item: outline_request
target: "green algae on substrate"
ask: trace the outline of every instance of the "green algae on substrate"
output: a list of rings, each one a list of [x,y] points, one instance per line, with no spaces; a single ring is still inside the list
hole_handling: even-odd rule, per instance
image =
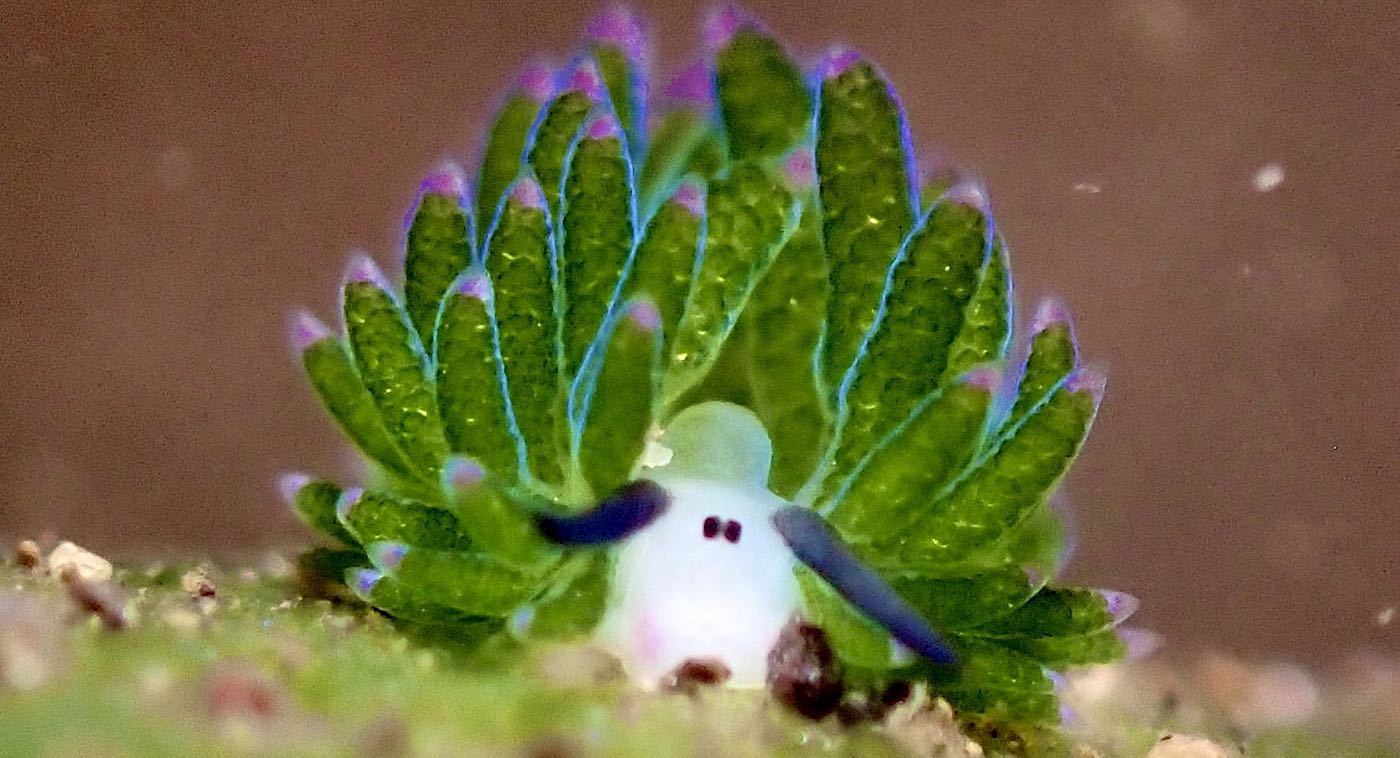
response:
[[[215,599],[191,599],[180,583],[190,565],[118,570],[116,582],[127,596],[128,630],[110,633],[93,617],[76,619],[60,584],[26,569],[0,565],[0,644],[38,634],[55,673],[28,692],[8,689],[3,665],[17,647],[0,648],[0,755],[186,756],[191,755],[326,756],[364,755],[483,756],[510,755],[908,755],[886,731],[867,725],[845,729],[834,718],[815,725],[770,702],[766,694],[718,689],[693,698],[639,692],[619,677],[614,660],[584,646],[531,646],[526,652],[497,637],[480,645],[461,628],[403,627],[356,601],[310,598],[296,579],[243,570],[214,571]],[[1104,758],[1145,755],[1165,731],[1199,731],[1205,723],[1153,723],[1111,710],[1086,712],[1077,737],[1049,739],[1030,755],[1056,755],[1087,738]],[[1300,727],[1269,730],[1250,736],[1246,755],[1379,758],[1396,755],[1393,746],[1347,739]],[[988,737],[990,725],[972,725],[973,737]],[[987,755],[1016,754],[989,748]]]
[[[119,570],[115,581],[127,594],[128,630],[107,632],[92,617],[69,624],[67,601],[59,584],[21,568],[0,568],[5,593],[27,595],[49,611],[34,619],[0,618],[0,635],[27,624],[59,638],[50,651],[62,666],[49,680],[26,692],[0,688],[0,753],[18,755],[172,756],[177,755],[510,755],[566,746],[571,754],[637,755],[723,753],[729,755],[798,755],[818,746],[838,754],[899,755],[895,744],[871,728],[848,729],[805,721],[757,693],[717,690],[692,698],[639,692],[620,679],[611,660],[579,646],[531,647],[523,656],[498,637],[478,646],[427,627],[401,628],[360,603],[300,597],[296,580],[235,571],[215,572],[216,599],[194,600],[180,586],[181,569]]]

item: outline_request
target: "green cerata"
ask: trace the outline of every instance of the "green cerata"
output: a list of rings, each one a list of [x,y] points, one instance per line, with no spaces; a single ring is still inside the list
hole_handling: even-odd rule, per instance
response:
[[[449,165],[426,178],[407,232],[401,286],[391,283],[367,256],[356,256],[343,283],[343,328],[333,330],[306,312],[293,316],[292,339],[318,397],[368,463],[368,476],[356,488],[289,474],[283,491],[304,520],[342,545],[314,554],[367,603],[405,622],[443,627],[466,639],[595,640],[617,654],[636,683],[649,688],[689,663],[706,662],[736,687],[770,682],[776,647],[795,623],[819,630],[849,683],[922,682],[964,712],[1041,725],[1058,719],[1054,671],[1122,657],[1132,636],[1118,626],[1135,604],[1126,594],[1055,585],[1064,554],[1062,524],[1049,501],[1089,430],[1103,391],[1102,375],[1080,365],[1068,315],[1053,301],[1035,311],[1024,361],[1008,367],[1013,320],[1009,260],[982,187],[964,176],[918,173],[901,104],[879,69],[860,55],[838,48],[805,70],[755,20],[725,9],[704,30],[707,55],[655,98],[648,97],[645,38],[637,21],[621,10],[603,14],[573,62],[557,70],[529,69],[503,99],[471,173]]]

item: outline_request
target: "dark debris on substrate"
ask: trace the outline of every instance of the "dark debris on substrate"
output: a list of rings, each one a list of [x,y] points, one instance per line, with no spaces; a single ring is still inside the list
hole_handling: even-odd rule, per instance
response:
[[[892,709],[909,700],[913,688],[908,681],[896,680],[875,688],[855,688],[847,685],[844,671],[825,632],[819,626],[795,619],[785,627],[769,656],[768,691],[773,699],[791,711],[809,720],[820,721],[833,716],[845,727],[882,723]],[[297,556],[298,589],[304,596],[330,600],[334,603],[361,607],[364,603],[351,593],[338,578],[361,558],[351,551],[316,549]],[[721,686],[729,680],[731,671],[722,663],[712,660],[687,660],[661,681],[659,689],[664,692],[696,697],[706,689]],[[448,628],[394,619],[396,625],[416,641],[440,647],[451,638]]]
[[[769,657],[768,687],[773,698],[797,713],[811,720],[820,721],[833,714],[844,726],[883,721],[891,709],[908,700],[912,692],[910,682],[897,680],[875,689],[855,689],[847,687],[843,670],[824,631],[815,625],[795,620],[785,628]]]

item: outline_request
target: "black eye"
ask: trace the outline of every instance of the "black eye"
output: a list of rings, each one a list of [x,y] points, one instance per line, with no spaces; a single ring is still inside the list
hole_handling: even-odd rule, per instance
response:
[[[719,518],[715,516],[710,516],[705,519],[703,523],[703,536],[707,539],[712,539],[716,537],[720,530],[721,523]]]
[[[725,524],[724,531],[724,538],[731,543],[737,543],[740,539],[742,527],[738,521],[730,520]]]

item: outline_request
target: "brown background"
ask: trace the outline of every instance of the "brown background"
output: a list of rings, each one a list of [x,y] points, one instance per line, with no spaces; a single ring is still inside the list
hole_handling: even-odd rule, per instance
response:
[[[753,2],[754,9],[801,52],[840,39],[875,56],[901,88],[921,150],[942,150],[985,176],[1014,255],[1022,314],[1041,295],[1055,291],[1073,306],[1086,353],[1111,369],[1105,410],[1069,486],[1081,537],[1073,577],[1140,594],[1143,622],[1164,631],[1179,651],[1219,644],[1258,658],[1298,656],[1318,662],[1360,645],[1400,648],[1400,623],[1381,627],[1376,612],[1400,602],[1400,490],[1396,461],[1400,408],[1400,303],[1395,286],[1400,219],[1400,18],[1385,2],[1333,11],[1285,3],[1138,2],[913,4]],[[284,343],[284,312],[301,303],[330,316],[340,269],[350,248],[365,245],[387,263],[420,174],[443,157],[471,153],[498,90],[537,51],[566,57],[594,8],[526,4],[362,3],[7,3],[0,17],[0,284],[0,535],[56,533],[118,555],[194,549],[230,552],[305,539],[273,493],[273,475],[287,467],[333,474],[348,467],[336,434],[310,397]],[[659,68],[672,72],[698,52],[698,12],[677,3],[642,9],[660,39]],[[1287,171],[1283,185],[1264,194],[1251,187],[1255,170],[1276,161]]]

